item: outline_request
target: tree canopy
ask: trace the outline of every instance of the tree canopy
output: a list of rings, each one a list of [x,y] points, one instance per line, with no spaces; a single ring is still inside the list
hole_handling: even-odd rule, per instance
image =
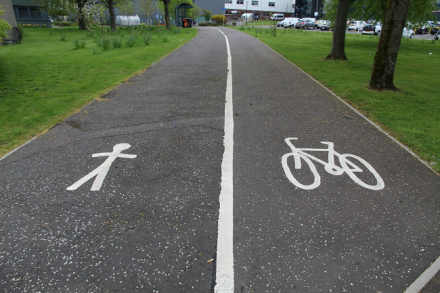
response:
[[[371,78],[369,84],[370,88],[374,90],[397,90],[393,82],[396,63],[401,41],[403,30],[409,20],[414,23],[423,22],[433,18],[432,12],[437,4],[437,0],[331,0],[327,0],[325,4],[325,9],[329,18],[335,25],[333,37],[332,52],[324,59],[341,60],[346,60],[345,51],[345,24],[348,19],[374,20],[382,22],[382,29],[374,61]]]
[[[351,3],[348,17],[349,19],[366,20],[364,21],[373,20],[383,23],[388,0],[356,0]],[[406,19],[408,21],[415,24],[429,20],[433,20],[435,18],[432,13],[432,11],[436,10],[437,0],[412,0],[410,4],[408,13]],[[324,3],[324,9],[326,12],[326,17],[328,20],[335,21],[337,8],[338,4],[338,0],[326,0]]]

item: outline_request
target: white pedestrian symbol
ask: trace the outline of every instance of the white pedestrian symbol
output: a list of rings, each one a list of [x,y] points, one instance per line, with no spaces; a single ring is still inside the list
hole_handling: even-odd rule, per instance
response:
[[[104,180],[108,172],[110,167],[116,158],[120,157],[121,158],[128,158],[132,159],[137,157],[137,155],[125,154],[121,154],[122,151],[130,148],[132,146],[127,143],[121,143],[113,146],[113,152],[109,153],[101,153],[93,154],[92,157],[98,157],[107,156],[108,158],[98,167],[87,175],[82,178],[66,189],[69,190],[75,190],[88,181],[92,178],[96,176],[93,184],[91,188],[92,191],[98,191],[101,187]]]

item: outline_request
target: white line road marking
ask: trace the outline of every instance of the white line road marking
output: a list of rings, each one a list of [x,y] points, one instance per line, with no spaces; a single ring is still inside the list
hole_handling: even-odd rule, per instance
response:
[[[104,163],[72,185],[67,188],[67,190],[75,190],[92,178],[96,176],[93,184],[91,190],[96,191],[100,190],[103,182],[111,166],[115,159],[119,157],[122,158],[130,158],[132,159],[137,157],[137,155],[121,154],[121,151],[125,150],[131,147],[131,145],[127,143],[121,143],[114,146],[112,153],[101,153],[93,154],[92,157],[109,156]]]
[[[234,127],[233,112],[232,89],[232,68],[231,55],[229,43],[227,36],[221,31],[216,29],[224,35],[226,42],[228,58],[228,70],[226,94],[225,115],[225,127],[224,146],[225,148],[221,167],[222,171],[219,215],[218,226],[217,252],[216,265],[216,284],[213,292],[233,292],[234,288],[233,242],[233,147],[234,143],[233,138]]]
[[[440,257],[438,257],[436,261],[427,269],[425,270],[423,274],[419,276],[415,282],[409,287],[406,289],[404,293],[417,293],[425,287],[429,282],[440,270]]]

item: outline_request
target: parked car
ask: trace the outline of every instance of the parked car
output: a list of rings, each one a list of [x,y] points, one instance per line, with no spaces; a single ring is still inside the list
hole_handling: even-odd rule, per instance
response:
[[[436,35],[437,33],[440,29],[440,24],[438,21],[437,23],[433,23],[433,25],[432,25],[430,33],[433,35]]]
[[[420,25],[420,23],[415,26],[415,33],[418,34],[422,34],[429,33],[430,29],[430,24],[428,23],[421,23]]]
[[[362,34],[377,35],[379,36],[382,28],[381,23],[375,23],[377,24],[371,23],[366,23],[368,24],[364,26],[362,32]]]
[[[317,29],[318,27],[318,25],[313,21],[309,19],[301,19],[295,24],[295,28],[298,29],[302,28],[305,29]]]
[[[277,21],[277,27],[283,27],[283,21],[279,21],[278,23]]]
[[[403,30],[402,37],[407,38],[414,38],[414,31],[406,27]]]
[[[362,31],[365,25],[367,25],[368,24],[364,21],[350,21],[347,28],[349,31],[353,30],[358,31]]]
[[[328,20],[321,19],[321,20],[316,21],[316,22],[319,28],[322,24],[323,25],[326,24]]]
[[[333,30],[333,28],[330,21],[329,20],[325,20],[320,24],[322,25],[319,25],[320,30],[324,31],[328,31]]]
[[[295,25],[299,20],[299,18],[292,18],[288,17],[290,18],[285,18],[283,21],[283,27],[286,28],[290,27],[294,27]]]
[[[435,36],[435,40],[440,40],[440,33],[439,35],[440,31],[440,30],[438,30]]]

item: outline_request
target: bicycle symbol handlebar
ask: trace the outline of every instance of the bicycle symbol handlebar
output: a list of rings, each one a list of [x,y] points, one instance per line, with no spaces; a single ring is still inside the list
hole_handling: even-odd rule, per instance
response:
[[[335,175],[341,175],[345,173],[356,183],[367,189],[376,190],[382,190],[385,186],[383,179],[369,163],[363,159],[355,155],[349,154],[339,154],[334,149],[334,144],[331,142],[321,142],[322,144],[327,145],[327,148],[322,149],[300,148],[296,148],[291,141],[299,138],[291,137],[284,140],[291,149],[293,151],[282,156],[282,165],[287,178],[297,187],[307,190],[316,189],[321,183],[321,178],[312,160],[324,165],[324,169],[330,174]],[[288,158],[293,157],[296,170],[300,170],[302,165],[302,159],[308,166],[313,175],[313,183],[307,185],[299,182],[294,176],[288,164]],[[358,165],[362,165],[375,177],[376,184],[372,185],[366,183],[359,178],[355,173],[363,172],[364,170],[360,167]],[[309,154],[305,151],[324,152],[328,152],[328,161],[326,162]],[[335,163],[335,157],[337,157],[341,166],[337,166]],[[352,162],[354,160],[358,161],[357,165]]]

